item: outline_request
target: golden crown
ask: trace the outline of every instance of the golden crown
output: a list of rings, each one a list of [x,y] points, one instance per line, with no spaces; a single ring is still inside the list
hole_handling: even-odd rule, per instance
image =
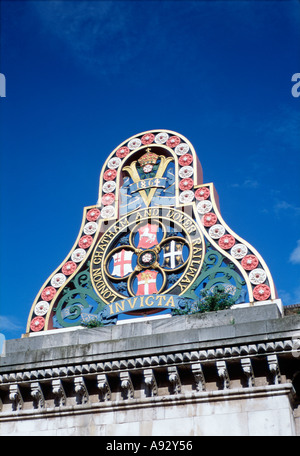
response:
[[[139,159],[138,160],[139,163],[142,167],[146,165],[147,164],[155,164],[158,158],[158,154],[157,156],[156,154],[151,152],[150,149],[147,149],[147,153],[146,153]]]

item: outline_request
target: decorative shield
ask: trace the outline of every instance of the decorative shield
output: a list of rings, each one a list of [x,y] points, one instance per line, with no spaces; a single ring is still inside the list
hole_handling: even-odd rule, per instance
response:
[[[127,275],[133,271],[132,266],[132,258],[133,252],[128,250],[122,249],[122,250],[114,254],[113,257],[114,263],[112,275],[115,276],[119,277],[123,277]]]
[[[157,235],[158,229],[158,225],[154,224],[151,224],[147,223],[149,224],[143,226],[138,230],[139,234],[139,242],[137,248],[141,248],[146,249],[153,247],[153,246],[158,244]]]
[[[184,263],[183,256],[183,251],[182,253],[183,245],[179,242],[174,241],[176,240],[172,240],[170,243],[166,244],[163,248],[164,262],[163,266],[169,268],[173,269],[178,267],[179,265]]]
[[[136,295],[146,295],[155,294],[157,293],[156,280],[158,272],[157,271],[149,270],[147,269],[137,275],[138,283],[138,289]]]

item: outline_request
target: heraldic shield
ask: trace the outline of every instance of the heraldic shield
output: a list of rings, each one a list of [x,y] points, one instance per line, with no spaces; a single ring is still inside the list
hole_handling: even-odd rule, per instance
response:
[[[116,324],[121,320],[153,316],[173,316],[181,312],[193,313],[202,298],[203,292],[212,293],[216,290],[225,290],[230,296],[235,306],[249,306],[272,302],[277,296],[269,269],[260,254],[247,242],[232,231],[222,218],[219,207],[217,194],[213,183],[203,183],[201,166],[193,146],[183,135],[167,130],[153,130],[132,136],[114,149],[105,162],[101,170],[98,203],[84,208],[83,219],[77,240],[66,258],[44,283],[31,307],[27,327],[27,333],[67,328],[82,325],[103,325]]]

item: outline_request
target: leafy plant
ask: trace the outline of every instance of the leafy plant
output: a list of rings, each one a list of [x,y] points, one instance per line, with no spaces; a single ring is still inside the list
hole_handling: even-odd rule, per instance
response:
[[[82,321],[81,326],[83,326],[87,328],[94,328],[103,326],[103,323],[96,319],[93,319],[87,322],[83,322]]]
[[[174,309],[172,313],[175,315],[184,315],[209,312],[227,309],[231,307],[235,302],[231,295],[223,289],[218,289],[215,291],[205,290],[201,291],[201,297],[197,302],[196,300],[190,308],[180,309],[178,308]]]

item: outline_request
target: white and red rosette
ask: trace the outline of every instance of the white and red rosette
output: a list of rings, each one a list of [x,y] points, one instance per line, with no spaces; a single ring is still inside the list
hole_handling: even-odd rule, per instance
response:
[[[261,268],[258,268],[251,270],[249,274],[249,279],[252,284],[256,285],[264,283],[266,280],[266,276],[267,278],[266,272]]]
[[[179,161],[180,166],[186,166],[190,165],[193,161],[193,158],[191,154],[186,153],[186,154],[180,156],[178,161]]]
[[[87,217],[86,217],[88,221],[93,222],[91,221],[96,221],[100,216],[100,210],[96,208],[92,208],[94,209],[90,209],[87,213]]]
[[[49,308],[49,303],[46,301],[40,301],[35,305],[34,312],[37,316],[42,316],[46,314],[48,312]]]
[[[51,280],[51,285],[55,288],[59,288],[64,284],[66,280],[66,276],[62,273],[58,273],[54,275]]]
[[[63,265],[62,270],[63,274],[65,274],[67,276],[73,274],[77,267],[76,263],[73,261],[68,261]]]
[[[110,181],[115,179],[117,174],[117,173],[116,169],[109,169],[105,171],[103,177],[105,181]]]
[[[140,139],[139,138],[135,138],[131,140],[128,143],[128,148],[131,150],[133,150],[141,146],[141,144],[142,144]]]
[[[210,195],[210,189],[207,187],[200,187],[202,188],[198,188],[195,192],[195,198],[200,201],[206,199],[208,199]]]
[[[89,248],[93,241],[93,237],[89,235],[85,235],[81,237],[78,243],[79,247],[84,249]]]
[[[114,192],[114,191],[116,187],[116,183],[113,181],[108,181],[104,183],[103,188],[103,192],[105,193],[109,193]]]
[[[197,210],[199,214],[205,214],[211,211],[212,207],[212,203],[211,202],[207,200],[202,200],[204,201],[200,201],[197,205]]]
[[[42,292],[41,294],[42,300],[47,301],[47,302],[52,300],[56,293],[56,288],[55,288],[52,286],[47,286]]]
[[[109,160],[107,165],[109,169],[115,169],[119,167],[121,163],[121,159],[117,157],[114,157]]]
[[[236,259],[241,259],[247,254],[248,250],[248,249],[245,244],[239,243],[233,246],[230,253]]]
[[[216,224],[209,228],[209,235],[214,239],[219,239],[223,236],[225,232],[225,228],[220,224]]]
[[[178,144],[175,148],[175,153],[180,156],[186,155],[189,150],[189,146],[185,143],[182,143]]]
[[[153,142],[155,138],[154,134],[150,133],[145,134],[141,139],[141,143],[144,145],[147,145],[153,143]]]
[[[84,227],[84,229],[83,230],[86,235],[90,235],[94,234],[97,230],[98,226],[96,222],[88,222]]]
[[[253,295],[256,300],[261,301],[268,300],[271,294],[271,291],[268,285],[264,284],[258,284],[253,290]]]
[[[242,265],[245,270],[252,270],[256,268],[258,266],[259,262],[258,258],[254,255],[250,254],[245,256],[244,257],[241,262]]]
[[[193,188],[194,184],[194,182],[192,178],[184,178],[184,179],[180,181],[179,186],[180,190],[184,191],[185,190],[191,190]]]
[[[179,197],[179,201],[182,203],[188,203],[192,201],[193,201],[194,197],[194,192],[190,190],[186,190],[182,192]]]
[[[167,143],[165,142],[169,139],[169,135],[165,132],[160,132],[162,133],[158,133],[155,137],[155,143],[158,144],[162,144]]]
[[[105,206],[101,211],[101,216],[104,220],[105,219],[111,218],[115,216],[115,208],[113,206],[109,205],[107,206]]]
[[[33,318],[30,324],[30,327],[32,331],[37,332],[43,329],[45,324],[45,320],[44,317],[40,316],[36,316],[38,317]]]
[[[130,152],[130,149],[128,147],[124,146],[122,147],[120,147],[116,152],[116,156],[121,159],[122,158],[126,157]]]
[[[179,171],[179,176],[182,178],[188,178],[192,176],[193,174],[193,168],[190,166],[186,166],[182,167]]]
[[[180,144],[181,140],[179,137],[175,136],[172,136],[167,140],[166,145],[171,148],[174,148]]]
[[[203,225],[206,227],[210,227],[216,224],[217,220],[217,217],[215,213],[209,212],[204,215],[201,220]]]
[[[108,206],[106,205],[111,205],[115,200],[115,195],[112,193],[107,193],[103,195],[101,200],[103,205]]]
[[[86,255],[86,251],[82,248],[79,248],[74,250],[71,256],[72,261],[76,262],[74,263],[78,263],[80,262],[84,259]]]
[[[232,235],[228,234],[224,234],[219,240],[218,243],[221,248],[227,250],[232,248],[235,243],[235,239]]]

